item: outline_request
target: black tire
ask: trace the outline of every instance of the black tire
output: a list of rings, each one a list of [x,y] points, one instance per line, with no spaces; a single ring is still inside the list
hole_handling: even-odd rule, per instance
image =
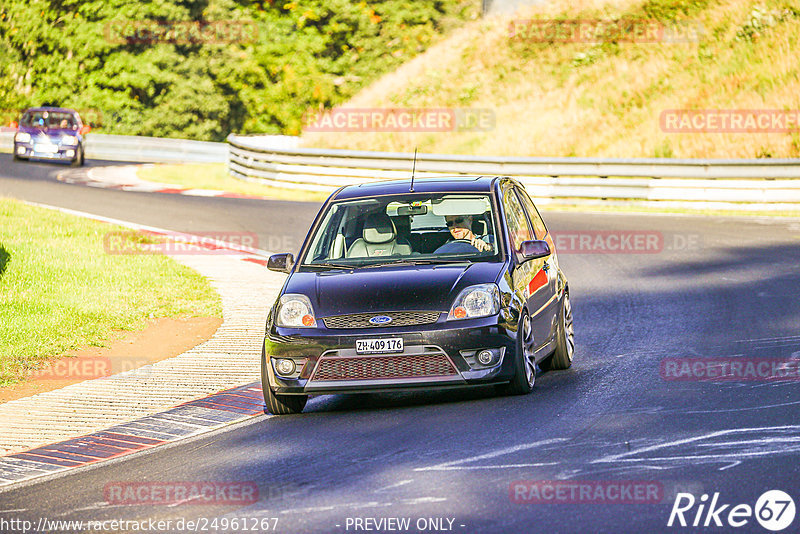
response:
[[[80,167],[84,165],[84,153],[83,149],[80,145],[79,147],[75,157],[71,162],[71,166],[76,167]]]
[[[261,372],[262,389],[265,403],[265,413],[269,413],[275,415],[284,415],[297,414],[301,413],[307,403],[308,395],[280,395],[273,393],[269,386],[268,376],[267,378],[266,359],[264,354],[264,350],[262,347]]]
[[[572,364],[574,353],[574,330],[572,312],[569,297],[569,293],[565,292],[560,312],[556,345],[556,348],[548,363],[550,369],[559,370],[568,369]]]
[[[520,318],[517,334],[517,339],[514,362],[515,375],[508,384],[501,385],[500,392],[507,395],[520,395],[529,394],[534,387],[536,375],[536,370],[533,331],[530,317],[526,309],[522,314]]]
[[[19,161],[22,159],[17,155],[16,151],[13,155],[13,161]]]

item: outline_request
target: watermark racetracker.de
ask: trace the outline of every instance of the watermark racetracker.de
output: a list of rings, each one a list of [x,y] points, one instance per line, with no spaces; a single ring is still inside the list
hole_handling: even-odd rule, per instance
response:
[[[509,487],[509,499],[516,504],[654,504],[662,502],[664,495],[664,486],[661,482],[653,480],[518,480],[512,482]]]
[[[136,481],[108,482],[103,488],[104,500],[108,505],[116,506],[125,505],[161,505],[165,506],[184,505],[228,505],[243,506],[256,503],[259,499],[259,487],[254,481],[166,481],[162,482]]]
[[[111,20],[104,26],[104,34],[107,41],[114,44],[144,44],[149,45],[164,43],[183,45],[204,44],[252,43],[257,41],[259,37],[259,26],[254,20],[177,21],[158,20]]]
[[[103,237],[103,246],[105,253],[113,255],[141,254],[190,255],[239,255],[259,248],[259,238],[257,234],[250,232],[211,231],[188,234],[176,232],[156,232],[125,230],[107,232]],[[287,236],[271,236],[268,243],[276,250],[291,250],[292,240]]]
[[[800,133],[800,110],[755,109],[671,109],[660,112],[659,121],[661,130],[667,133]]]
[[[656,254],[668,251],[683,251],[698,250],[702,248],[702,235],[694,233],[666,233],[658,231],[640,230],[559,230],[551,232],[558,254]]]
[[[755,357],[733,356],[697,358],[665,358],[660,363],[660,377],[666,381],[716,381],[720,382],[781,381],[800,381],[800,352],[796,352],[788,357]]]
[[[489,131],[495,129],[496,119],[494,110],[485,108],[343,108],[329,110],[309,111],[304,114],[302,122],[304,131],[309,132],[433,132]]]
[[[601,43],[606,42],[629,43],[683,43],[698,42],[702,39],[704,32],[703,25],[699,21],[685,20],[666,22],[650,19],[621,18],[621,19],[544,19],[514,20],[509,24],[509,36],[512,41],[521,41],[535,43]]]

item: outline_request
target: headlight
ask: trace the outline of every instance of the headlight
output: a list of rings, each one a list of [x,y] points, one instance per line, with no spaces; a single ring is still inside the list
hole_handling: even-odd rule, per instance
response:
[[[15,141],[23,143],[30,142],[31,138],[30,134],[25,132],[17,132],[15,136]]]
[[[64,135],[62,138],[62,144],[69,145],[74,145],[78,144],[78,140],[76,136],[68,135]]]
[[[315,327],[317,326],[312,306],[309,299],[305,295],[299,294],[285,294],[280,299],[277,312],[276,321],[277,325],[283,327],[294,327],[298,328],[307,327]]]
[[[457,297],[448,315],[448,320],[455,320],[490,316],[499,312],[500,302],[499,290],[496,284],[482,284],[478,285],[474,285],[464,289]]]

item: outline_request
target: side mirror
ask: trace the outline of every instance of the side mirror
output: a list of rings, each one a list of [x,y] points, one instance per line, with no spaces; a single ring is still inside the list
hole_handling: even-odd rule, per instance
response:
[[[551,250],[547,241],[541,240],[529,240],[521,243],[520,248],[520,252],[524,258],[525,261],[536,259],[548,256],[551,254]]]
[[[81,127],[80,132],[81,135],[85,135],[89,133],[91,131],[91,127],[89,125],[85,125]]]
[[[283,253],[270,256],[267,263],[267,269],[278,272],[289,273],[294,265],[294,256],[290,253]]]
[[[9,125],[12,128],[18,128],[18,123],[15,121],[11,121]]]

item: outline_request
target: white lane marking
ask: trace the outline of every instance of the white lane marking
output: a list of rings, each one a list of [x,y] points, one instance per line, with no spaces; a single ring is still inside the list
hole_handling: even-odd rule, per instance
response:
[[[26,509],[10,509],[8,510],[0,510],[0,513],[13,513],[24,512],[28,510]]]
[[[673,446],[682,445],[716,437],[752,432],[787,430],[800,430],[800,425],[785,425],[783,426],[746,428],[740,429],[732,429],[713,432],[690,438],[676,440],[604,457],[594,460],[590,463],[627,462],[690,459],[705,459],[710,457],[706,455],[694,455],[652,458],[626,458],[626,457],[640,454]],[[753,451],[741,453],[725,453],[714,455],[718,457],[731,457],[735,458],[739,457],[758,456],[775,453],[775,451],[766,451],[762,452]],[[772,440],[761,440],[761,442],[768,443]],[[740,443],[747,443],[746,440]]]
[[[559,464],[559,462],[543,462],[539,463],[506,464],[492,465],[462,466],[433,466],[425,468],[418,468],[414,471],[425,471],[474,470],[497,469],[523,468],[532,467],[554,466]]]
[[[412,479],[408,479],[383,487],[379,489],[375,490],[375,492],[383,492],[387,490],[402,486],[410,483],[414,480]]]
[[[88,506],[74,509],[73,509],[66,513],[61,515],[63,516],[71,514],[75,512],[87,511],[94,510],[111,507],[110,503],[104,502],[96,502]]]
[[[375,501],[370,502],[362,503],[347,503],[329,506],[325,506],[301,508],[282,510],[280,514],[307,513],[332,511],[338,508],[360,509],[361,508],[389,507],[395,505],[390,502],[383,503]]]
[[[737,466],[741,464],[743,462],[738,460],[730,464],[719,468],[719,471],[723,471]]]
[[[462,459],[442,463],[427,467],[415,468],[414,471],[430,471],[456,469],[463,464],[492,458],[525,450],[537,447],[537,446],[546,445],[568,441],[567,438],[551,438],[534,442],[512,446],[487,453]],[[460,467],[463,469],[468,469],[471,467]],[[546,464],[550,466],[555,464]]]
[[[420,497],[422,498],[405,499],[401,499],[401,503],[405,504],[416,505],[414,504],[430,503],[443,502],[447,501],[447,498],[439,497]]]
[[[695,410],[691,411],[675,410],[669,410],[672,412],[678,412],[688,414],[717,413],[737,412],[744,411],[750,411],[764,409],[776,408],[800,404],[800,401],[789,402],[776,404],[751,407],[734,408],[714,410]],[[659,413],[665,413],[664,411]]]

